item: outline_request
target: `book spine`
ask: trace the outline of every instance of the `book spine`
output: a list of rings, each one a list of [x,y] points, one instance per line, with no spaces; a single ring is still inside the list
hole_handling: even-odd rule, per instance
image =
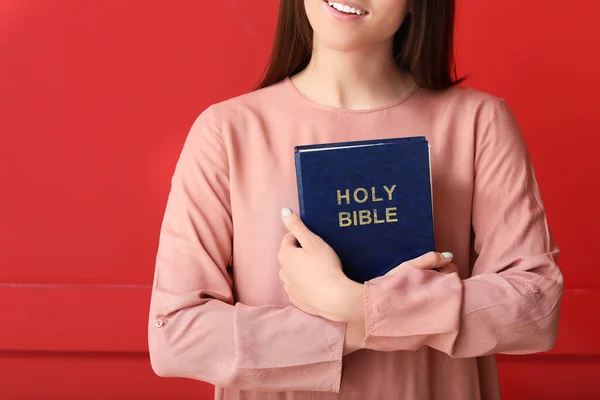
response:
[[[429,179],[429,184],[431,203],[431,232],[433,233],[435,229],[434,203],[433,192],[433,182],[432,169],[431,150],[431,146],[428,142],[428,157]],[[432,233],[431,241],[431,245],[434,250],[436,247],[435,241],[435,237]]]
[[[304,195],[303,190],[302,173],[301,160],[301,156],[300,152],[296,152],[294,156],[295,160],[296,176],[298,192],[299,208],[299,212],[301,217],[305,217],[304,202]]]

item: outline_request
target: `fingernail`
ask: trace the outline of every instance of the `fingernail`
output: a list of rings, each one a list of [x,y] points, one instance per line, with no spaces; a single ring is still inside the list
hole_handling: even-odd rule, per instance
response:
[[[444,258],[447,259],[451,259],[453,258],[453,254],[450,252],[445,252],[441,253]]]
[[[293,213],[291,209],[284,207],[283,209],[282,207],[281,213],[283,217],[287,217],[291,215]]]

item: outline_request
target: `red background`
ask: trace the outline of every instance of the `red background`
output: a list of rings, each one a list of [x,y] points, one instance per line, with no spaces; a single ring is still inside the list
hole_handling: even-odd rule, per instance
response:
[[[173,167],[191,123],[205,106],[251,89],[259,77],[270,50],[278,2],[182,0],[170,3],[157,1],[3,0],[0,4],[0,300],[3,326],[0,330],[0,397],[10,399],[45,398],[212,398],[212,387],[198,381],[156,378],[149,367],[146,343],[146,319],[158,232]],[[597,52],[599,3],[594,0],[566,1],[502,1],[458,0],[457,55],[460,72],[470,76],[467,84],[506,98],[522,126],[533,157],[552,228],[562,249],[560,263],[565,273],[566,287],[558,345],[548,354],[514,357],[499,356],[502,388],[505,399],[600,398],[600,344],[598,340],[600,293],[597,230],[600,221],[596,191],[600,172],[598,128],[600,117],[591,111],[600,104],[600,58]]]

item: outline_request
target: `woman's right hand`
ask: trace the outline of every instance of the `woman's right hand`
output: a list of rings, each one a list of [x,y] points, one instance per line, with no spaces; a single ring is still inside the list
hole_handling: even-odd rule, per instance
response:
[[[429,252],[414,259],[404,262],[384,275],[388,276],[396,274],[407,268],[414,268],[424,270],[430,270],[437,269],[440,273],[449,274],[456,272],[458,272],[458,268],[453,264],[451,262],[453,258],[453,254],[448,252],[441,253],[435,252]]]
[[[413,268],[425,270],[437,269],[440,273],[449,274],[458,272],[458,268],[451,262],[454,254],[446,252],[444,253],[430,252],[419,257],[405,262],[388,272],[385,276],[397,274],[406,268]],[[364,317],[347,321],[345,342],[344,345],[344,356],[362,348],[362,346],[366,333]],[[364,287],[360,294],[360,302],[364,296]],[[363,285],[356,285],[361,287]]]

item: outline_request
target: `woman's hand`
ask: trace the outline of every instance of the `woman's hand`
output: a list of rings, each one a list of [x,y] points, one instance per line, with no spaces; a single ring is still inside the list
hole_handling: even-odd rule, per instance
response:
[[[365,335],[364,285],[351,280],[343,273],[340,259],[332,248],[318,236],[311,232],[305,225],[298,215],[287,209],[282,209],[283,222],[289,231],[283,238],[278,256],[281,268],[279,274],[290,300],[293,305],[307,313],[325,318],[333,321],[346,323],[346,327],[343,354],[346,355],[361,349]]]
[[[281,280],[292,304],[307,313],[334,321],[347,323],[344,350],[345,355],[360,349],[364,340],[365,332],[364,285],[351,280],[343,273],[340,259],[332,248],[323,240],[308,229],[298,215],[285,207],[282,211],[283,221],[289,232],[283,237],[278,255],[278,260],[281,266],[279,274]],[[415,268],[425,270],[436,269],[443,273],[457,272],[457,267],[451,263],[453,255],[449,253],[430,252],[412,260],[406,261],[387,273],[386,276],[397,274],[406,268]]]
[[[283,237],[278,256],[278,260],[281,266],[279,274],[291,302],[300,309],[310,314],[323,317],[333,321],[346,322],[350,319],[350,309],[353,305],[349,303],[349,297],[356,301],[358,286],[363,286],[346,277],[342,270],[341,261],[333,249],[323,240],[308,229],[297,214],[288,209],[284,208],[282,212],[283,221],[289,232]]]
[[[453,264],[451,262],[453,258],[453,254],[448,252],[441,253],[435,252],[429,252],[414,259],[406,261],[387,273],[386,276],[397,274],[408,268],[414,268],[424,270],[430,270],[437,269],[440,273],[449,274],[458,272],[458,268]]]

